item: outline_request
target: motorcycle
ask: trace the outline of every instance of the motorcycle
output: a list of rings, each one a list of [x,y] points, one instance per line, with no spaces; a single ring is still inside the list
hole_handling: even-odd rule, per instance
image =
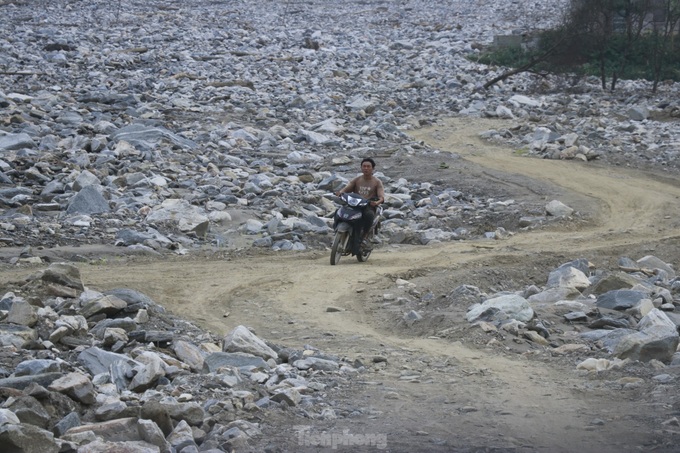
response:
[[[334,265],[338,264],[342,256],[348,256],[352,255],[356,256],[359,262],[365,262],[370,256],[372,249],[370,245],[371,241],[379,231],[381,223],[382,206],[377,207],[374,220],[366,239],[367,244],[362,243],[361,236],[362,214],[371,201],[377,201],[379,198],[367,199],[355,193],[343,193],[340,197],[340,206],[334,214],[334,237],[331,249],[330,264]]]

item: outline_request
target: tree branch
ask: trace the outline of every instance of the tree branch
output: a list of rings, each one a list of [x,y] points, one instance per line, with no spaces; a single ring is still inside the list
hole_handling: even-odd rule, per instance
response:
[[[556,49],[562,44],[563,40],[561,40],[542,54],[536,57],[518,68],[513,69],[502,74],[485,83],[483,86],[484,89],[487,89],[495,84],[508,78],[518,73],[530,71],[532,67],[533,67],[539,63],[544,61],[555,52]]]

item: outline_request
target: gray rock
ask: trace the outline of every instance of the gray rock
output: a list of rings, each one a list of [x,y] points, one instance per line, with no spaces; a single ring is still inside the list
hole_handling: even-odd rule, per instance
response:
[[[292,364],[297,368],[303,370],[311,369],[315,370],[332,371],[339,369],[339,365],[337,362],[330,360],[314,357],[308,357],[301,360],[297,360]]]
[[[77,266],[66,263],[53,263],[40,274],[40,279],[44,282],[53,283],[70,288],[81,291],[84,289],[81,279],[80,271]]]
[[[673,354],[671,362],[671,363],[668,365],[672,367],[676,367],[680,366],[680,352],[675,352],[677,353]]]
[[[624,318],[614,318],[607,316],[602,316],[589,323],[588,327],[592,329],[613,328],[622,328],[627,329],[632,327],[630,322]]]
[[[48,387],[50,390],[66,394],[76,401],[88,405],[94,404],[96,400],[96,392],[90,379],[86,376],[75,371],[74,373],[70,373],[53,381]]]
[[[146,217],[146,221],[150,223],[159,222],[171,222],[176,224],[180,231],[185,232],[195,231],[198,236],[204,236],[209,226],[209,220],[204,210],[192,205],[185,200],[177,199],[169,199],[164,201],[161,205],[153,209]]]
[[[109,366],[109,375],[112,383],[118,392],[122,392],[123,390],[127,390],[132,374],[133,368],[137,362],[131,360],[114,360]]]
[[[141,364],[125,355],[105,351],[97,347],[94,347],[83,350],[78,356],[78,361],[93,375],[104,373],[108,373],[111,366],[118,362],[122,362],[130,366],[130,367],[141,366]]]
[[[644,300],[649,298],[649,295],[641,291],[629,290],[612,290],[598,296],[596,302],[596,307],[622,311],[632,308],[640,304]]]
[[[573,214],[574,210],[558,200],[554,200],[550,202],[545,206],[546,213],[551,216],[558,217],[567,217]]]
[[[623,269],[630,272],[637,271],[641,269],[638,263],[628,257],[620,257],[618,261],[618,266]]]
[[[654,309],[640,321],[638,327],[640,331],[625,337],[615,346],[614,355],[623,359],[628,358],[645,362],[655,359],[666,363],[670,362],[677,349],[679,342],[679,338],[677,329],[674,323],[661,311],[657,309]]]
[[[143,308],[148,308],[156,305],[152,299],[146,295],[138,291],[126,288],[118,288],[106,291],[103,293],[107,295],[112,295],[127,302],[128,306],[136,310]]]
[[[510,102],[518,106],[522,106],[537,107],[541,106],[541,102],[524,95],[514,95],[509,98],[509,103]]]
[[[581,292],[575,288],[570,286],[558,286],[560,287],[549,288],[532,295],[527,298],[528,302],[533,306],[537,306],[556,303],[562,301],[577,298],[581,296]]]
[[[10,151],[17,150],[25,148],[32,148],[36,147],[36,143],[34,141],[28,134],[24,133],[19,133],[15,134],[9,133],[11,134],[0,134],[0,151]]]
[[[584,322],[588,320],[586,313],[582,312],[570,312],[566,314],[565,313],[564,317],[567,321],[572,322]]]
[[[20,376],[35,375],[45,373],[61,372],[60,362],[48,359],[35,359],[33,360],[27,360],[19,363],[14,371],[14,376]]]
[[[182,421],[192,426],[200,426],[203,422],[205,417],[205,413],[201,406],[197,402],[180,403],[170,402],[165,400],[160,403],[166,410],[168,414],[173,420]]]
[[[41,428],[46,429],[50,420],[50,415],[37,399],[28,395],[24,395],[8,401],[7,407],[12,410],[19,419],[21,423],[33,425]]]
[[[255,335],[245,326],[237,326],[223,338],[223,352],[240,352],[250,354],[261,357],[265,359],[278,359],[278,354]]]
[[[188,423],[184,421],[180,421],[169,436],[168,435],[167,440],[171,446],[173,448],[177,451],[181,451],[183,449],[189,446],[197,447],[193,435],[191,428]]]
[[[15,300],[20,300],[15,294],[10,292],[6,294],[0,298],[0,310],[8,311],[12,308],[11,307]]]
[[[473,306],[466,315],[467,322],[474,322],[478,320],[496,320],[515,319],[519,321],[526,322],[533,318],[534,312],[527,300],[520,296],[512,294],[505,294],[490,298],[481,303]]]
[[[105,421],[134,416],[135,407],[129,407],[123,402],[118,400],[100,405],[100,406],[95,409],[94,414],[97,421]]]
[[[551,272],[550,273],[548,278],[547,287],[550,288],[561,287],[574,288],[578,290],[583,290],[588,287],[591,283],[587,276],[580,270],[574,267],[569,266],[565,267],[561,267]]]
[[[221,384],[225,385],[230,388],[237,386],[243,382],[243,379],[239,370],[239,368],[218,368],[219,372],[218,371],[217,377]]]
[[[52,433],[38,427],[28,424],[7,424],[0,426],[0,443],[6,451],[11,452],[15,451],[25,453],[56,453],[60,451],[60,446],[55,440]]]
[[[71,412],[63,418],[56,423],[53,429],[55,436],[60,437],[70,429],[81,425],[81,421],[79,415],[75,412]]]
[[[30,341],[37,339],[38,336],[36,331],[30,327],[12,324],[4,324],[0,323],[0,346],[13,346],[20,348],[25,344]]]
[[[109,203],[103,196],[96,186],[89,185],[85,187],[74,195],[69,202],[66,213],[70,215],[79,214],[98,214],[111,212],[110,211]]]
[[[231,353],[225,352],[215,352],[206,356],[204,362],[203,372],[208,373],[213,373],[218,371],[222,367],[228,367],[243,368],[247,369],[254,368],[269,369],[269,366],[265,360],[260,357],[250,354],[238,352]]]
[[[79,453],[107,453],[113,451],[129,453],[158,453],[159,450],[157,446],[143,441],[128,441],[114,442],[95,440],[80,447],[79,448]]]
[[[642,121],[646,120],[649,116],[649,109],[645,106],[632,106],[627,112],[628,117],[632,120],[637,121]]]
[[[654,256],[648,255],[638,260],[637,263],[640,267],[651,269],[658,269],[666,272],[669,278],[674,278],[676,275],[675,270],[668,264]]]
[[[288,389],[284,389],[274,394],[270,397],[271,401],[279,402],[280,403],[284,403],[289,406],[297,406],[303,398],[298,391],[292,387]]]
[[[113,295],[106,295],[100,298],[88,301],[84,303],[79,312],[81,316],[88,318],[99,315],[111,316],[115,315],[127,307],[127,302]]]
[[[166,452],[170,451],[170,445],[167,441],[163,432],[156,423],[151,420],[139,419],[138,424],[139,434],[142,440],[159,448],[161,452]]]
[[[570,267],[578,270],[588,277],[591,268],[591,264],[586,258],[581,258],[572,261],[561,264],[557,269],[562,269]]]
[[[10,424],[17,425],[21,423],[21,422],[14,412],[8,409],[2,408],[0,411],[0,426]]]
[[[117,245],[125,245],[142,244],[155,238],[152,234],[139,232],[129,229],[123,229],[118,231],[116,235]]]
[[[90,172],[85,169],[76,179],[73,184],[73,190],[77,192],[81,191],[84,187],[93,186],[97,186],[101,185],[99,178]]]
[[[32,384],[36,384],[47,387],[54,381],[65,375],[62,373],[54,372],[52,373],[44,373],[33,375],[15,377],[11,377],[0,379],[0,387],[5,387],[17,389],[24,389],[28,387]]]
[[[97,323],[90,331],[94,335],[98,338],[103,339],[106,329],[111,328],[119,328],[129,333],[134,331],[138,329],[137,323],[132,319],[127,317],[125,318],[121,318],[105,319]]]
[[[403,318],[408,324],[413,323],[422,320],[423,318],[421,314],[414,310],[412,310],[404,314]]]
[[[26,301],[20,300],[16,300],[12,305],[5,321],[10,323],[29,327],[33,327],[38,322],[37,309],[31,305]]]
[[[172,348],[179,359],[188,365],[193,371],[200,372],[203,368],[204,358],[207,354],[203,352],[200,348],[188,342],[182,340],[178,340],[173,342]]]
[[[147,142],[152,143],[157,143],[162,140],[166,140],[181,147],[191,149],[197,146],[195,142],[180,136],[164,128],[158,127],[151,127],[140,124],[132,124],[116,131],[111,138],[115,141],[126,141],[135,144],[139,144],[143,145]]]
[[[152,421],[160,428],[166,438],[172,431],[174,426],[167,409],[167,405],[164,405],[156,401],[149,401],[142,406],[141,413],[142,419],[147,419]]]
[[[136,373],[129,386],[129,389],[133,391],[140,392],[146,390],[156,384],[159,379],[165,375],[164,363],[158,355],[150,351],[145,351],[138,355],[135,360],[139,363],[132,370]]]
[[[96,436],[107,442],[124,442],[137,441],[141,440],[138,429],[138,419],[135,417],[124,418],[101,422],[85,424],[70,429],[61,437],[67,440],[91,431]]]
[[[630,289],[644,281],[641,278],[624,272],[606,272],[596,278],[592,285],[588,290],[587,293],[598,294],[606,293],[607,292],[622,289]]]

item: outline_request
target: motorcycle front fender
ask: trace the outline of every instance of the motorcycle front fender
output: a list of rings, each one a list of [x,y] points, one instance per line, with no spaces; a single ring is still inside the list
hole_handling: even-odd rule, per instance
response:
[[[341,222],[337,227],[337,231],[340,232],[347,232],[351,231],[352,227],[349,223],[345,222]]]

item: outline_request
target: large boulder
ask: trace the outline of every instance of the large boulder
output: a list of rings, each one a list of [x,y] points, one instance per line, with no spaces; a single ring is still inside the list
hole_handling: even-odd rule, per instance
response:
[[[632,290],[626,290],[622,289],[609,291],[597,297],[596,304],[597,308],[602,308],[614,310],[623,311],[633,308],[641,304],[644,299],[649,299],[649,294],[642,291]]]
[[[614,356],[624,359],[628,358],[645,362],[655,359],[667,363],[671,361],[679,343],[679,338],[676,326],[663,312],[657,309],[653,309],[643,318],[638,325],[639,331],[622,338],[616,346],[614,350]]]
[[[223,342],[223,352],[239,352],[251,354],[266,359],[277,359],[278,355],[274,350],[267,346],[265,342],[252,333],[246,326],[238,326],[225,336]]]
[[[467,313],[466,318],[469,322],[474,322],[479,320],[492,321],[500,321],[508,319],[514,319],[523,322],[527,322],[534,317],[534,312],[526,299],[518,295],[512,294],[508,294],[488,299],[482,303],[474,305]]]

